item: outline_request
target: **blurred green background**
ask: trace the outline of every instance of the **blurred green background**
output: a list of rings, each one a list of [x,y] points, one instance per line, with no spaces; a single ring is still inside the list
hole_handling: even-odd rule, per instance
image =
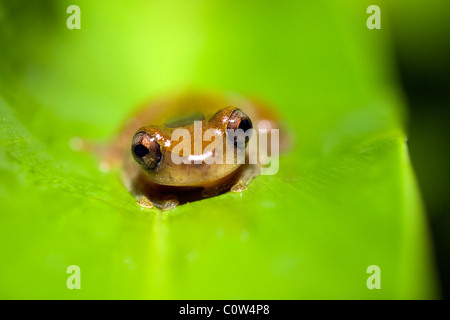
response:
[[[450,204],[448,194],[448,183],[450,179],[448,167],[448,156],[450,132],[447,128],[450,121],[450,60],[450,27],[446,13],[450,11],[450,2],[443,0],[434,0],[426,3],[419,1],[401,1],[389,2],[388,13],[391,22],[394,48],[398,71],[403,90],[406,96],[409,109],[409,119],[407,128],[409,149],[411,154],[412,161],[422,193],[431,227],[442,293],[442,298],[450,299],[450,244]]]
[[[443,214],[427,216],[411,164],[408,145],[414,145],[413,162],[419,177],[429,177],[423,184],[426,208],[445,202],[441,185],[445,162],[439,158],[431,164],[422,152],[431,146],[427,134],[413,108],[410,122],[408,106],[428,105],[428,99],[415,99],[418,93],[408,73],[440,72],[446,57],[440,44],[448,34],[438,27],[448,6],[443,0],[427,4],[428,11],[402,0],[395,3],[362,1],[281,1],[276,3],[257,1],[113,1],[17,1],[0,3],[0,202],[0,298],[123,299],[426,299],[439,298],[445,290],[445,259],[441,258],[449,220]],[[270,102],[292,128],[296,138],[294,150],[282,157],[278,175],[257,177],[243,194],[227,194],[185,205],[168,212],[141,210],[120,182],[119,172],[101,173],[94,155],[71,150],[68,141],[74,136],[105,143],[111,140],[132,111],[149,98],[191,87],[232,91],[255,95]],[[66,7],[76,3],[81,9],[81,30],[66,29]],[[67,266],[75,264],[81,267],[81,290],[66,289]],[[366,26],[368,5],[380,5],[382,29],[370,31]],[[366,268],[373,264],[381,267],[381,290],[368,290]],[[447,219],[431,236],[428,224]],[[422,166],[433,171],[435,179],[420,173]],[[410,26],[412,19],[428,29]],[[427,65],[419,56],[431,57]],[[405,144],[410,123],[411,135]]]

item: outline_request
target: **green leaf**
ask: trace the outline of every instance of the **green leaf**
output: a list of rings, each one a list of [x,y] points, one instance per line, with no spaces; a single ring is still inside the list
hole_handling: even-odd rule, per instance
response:
[[[0,202],[1,298],[57,298],[251,299],[366,299],[435,298],[436,290],[428,231],[408,154],[403,122],[405,106],[394,76],[388,30],[367,30],[365,10],[371,3],[345,4],[332,2],[316,3],[293,1],[274,4],[257,1],[231,3],[223,1],[138,2],[133,6],[120,2],[78,1],[81,9],[81,30],[68,30],[65,25],[67,1],[56,1],[34,8],[33,14],[21,7],[2,3],[0,9],[5,32],[0,39],[1,54],[0,101]],[[148,99],[163,92],[169,95],[184,87],[215,88],[256,95],[270,102],[290,126],[295,137],[294,148],[280,158],[280,170],[275,176],[258,176],[242,194],[227,194],[180,206],[168,212],[141,209],[119,180],[120,172],[102,173],[95,155],[71,150],[68,141],[75,136],[106,143],[112,139],[131,112]],[[66,267],[77,264],[81,270],[81,290],[68,290]],[[366,285],[369,265],[381,267],[381,290],[369,290]]]

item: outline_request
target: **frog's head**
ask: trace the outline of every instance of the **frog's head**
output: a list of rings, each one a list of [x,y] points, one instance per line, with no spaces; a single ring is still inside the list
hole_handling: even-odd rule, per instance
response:
[[[234,107],[228,107],[220,110],[208,118],[201,114],[196,114],[172,120],[160,126],[153,125],[140,128],[135,134],[132,141],[131,151],[135,161],[139,164],[150,181],[161,185],[187,187],[207,186],[216,184],[226,179],[242,165],[242,156],[245,155],[247,143],[252,132],[252,123],[249,117],[239,109]]]

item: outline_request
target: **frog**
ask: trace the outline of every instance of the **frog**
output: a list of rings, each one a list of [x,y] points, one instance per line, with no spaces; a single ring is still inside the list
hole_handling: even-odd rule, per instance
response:
[[[228,192],[240,193],[247,189],[250,182],[260,174],[263,166],[260,162],[236,161],[237,154],[245,153],[245,160],[249,158],[248,142],[262,129],[269,131],[279,127],[278,117],[267,104],[258,99],[245,96],[232,92],[189,91],[164,96],[153,99],[140,108],[126,123],[120,133],[111,145],[103,162],[110,166],[117,165],[121,167],[121,179],[129,192],[135,196],[138,205],[142,208],[158,208],[164,211],[171,210],[179,205],[212,197]],[[190,134],[192,143],[199,132],[194,132],[200,126],[200,135],[212,129],[215,134],[214,142],[221,136],[227,143],[223,144],[223,152],[231,151],[235,161],[207,161],[213,154],[204,152],[210,141],[202,141],[199,150],[180,153],[173,135],[175,130],[181,129]],[[245,136],[245,143],[237,145],[236,141],[230,142],[230,130],[239,130],[245,133],[251,131],[251,136]],[[180,163],[174,161],[174,155],[183,157],[184,161]]]

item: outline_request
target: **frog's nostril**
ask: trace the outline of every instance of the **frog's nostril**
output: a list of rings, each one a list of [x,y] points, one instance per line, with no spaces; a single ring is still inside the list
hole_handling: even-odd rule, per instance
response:
[[[134,147],[134,152],[137,156],[141,158],[143,157],[149,153],[149,149],[143,145],[141,144],[139,144]]]

